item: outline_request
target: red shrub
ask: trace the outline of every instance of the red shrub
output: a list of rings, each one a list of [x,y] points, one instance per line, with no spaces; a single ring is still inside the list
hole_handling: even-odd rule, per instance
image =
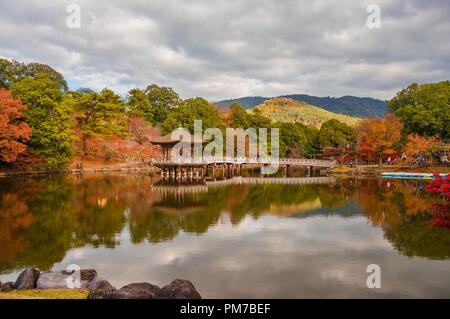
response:
[[[439,227],[450,229],[450,174],[447,175],[445,179],[441,177],[438,173],[434,173],[435,179],[431,184],[426,186],[426,191],[439,195],[443,196],[443,203],[433,203],[433,207],[435,208],[434,219],[428,221],[428,224]]]

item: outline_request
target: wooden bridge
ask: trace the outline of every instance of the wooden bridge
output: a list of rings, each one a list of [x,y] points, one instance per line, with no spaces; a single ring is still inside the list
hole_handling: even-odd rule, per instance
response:
[[[151,165],[161,168],[161,174],[164,176],[176,176],[174,177],[190,176],[205,177],[208,171],[208,168],[212,168],[212,176],[215,176],[216,169],[222,169],[222,175],[225,176],[225,167],[228,167],[228,176],[232,176],[236,173],[242,172],[243,165],[254,167],[282,165],[286,173],[290,166],[305,167],[310,171],[314,167],[327,168],[331,168],[336,165],[336,161],[316,159],[298,158],[282,158],[260,157],[229,157],[207,156],[202,157],[184,158],[183,157],[173,158],[167,158],[151,159]]]

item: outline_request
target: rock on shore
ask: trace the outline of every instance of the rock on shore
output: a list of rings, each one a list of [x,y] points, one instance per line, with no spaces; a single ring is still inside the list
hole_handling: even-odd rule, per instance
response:
[[[172,283],[162,288],[158,295],[158,299],[201,299],[200,295],[197,291],[194,286],[190,281],[181,279],[175,279]]]
[[[45,272],[40,274],[38,280],[37,278],[36,287],[38,289],[69,289],[70,277],[75,272],[63,271],[56,271],[54,272]],[[83,289],[87,288],[90,283],[97,277],[97,272],[93,269],[84,269],[80,271],[80,287],[77,287]]]
[[[113,286],[106,280],[100,277],[96,277],[88,286],[87,288],[90,293],[89,294],[87,298],[88,299],[111,299],[112,295],[116,290],[117,289]]]
[[[13,286],[13,289],[18,290],[23,290],[34,289],[36,286],[36,281],[38,280],[40,273],[37,269],[31,268],[26,268],[18,277],[15,282]]]
[[[2,284],[1,283],[0,281],[0,291],[3,292],[8,292],[14,289],[13,288],[14,283],[12,282],[6,282]]]
[[[105,279],[98,276],[97,272],[93,269],[84,269],[80,271],[80,288],[89,290],[89,294],[87,299],[201,299],[200,295],[190,281],[181,279],[176,279],[162,288],[147,282],[136,283],[132,283],[118,289],[113,286]],[[70,277],[75,272],[63,271],[57,271],[40,273],[39,270],[32,268],[25,268],[19,275],[15,282],[0,283],[0,292],[8,292],[14,289],[19,290],[25,290],[38,289],[42,290],[49,289],[70,289]]]
[[[112,294],[111,299],[156,299],[158,294],[161,289],[158,286],[143,282],[141,283],[133,283],[125,286],[116,291]]]

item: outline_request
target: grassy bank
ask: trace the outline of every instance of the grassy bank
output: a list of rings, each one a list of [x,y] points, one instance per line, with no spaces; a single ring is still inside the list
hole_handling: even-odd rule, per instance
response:
[[[328,171],[332,174],[359,175],[377,175],[383,172],[405,172],[428,173],[438,172],[441,173],[450,173],[450,166],[433,166],[425,167],[409,166],[405,167],[401,166],[371,166],[367,167],[363,166],[359,166],[350,168],[349,166],[338,166]]]
[[[89,293],[86,289],[68,289],[46,290],[40,290],[34,289],[32,290],[13,290],[9,292],[0,292],[0,299],[86,299]]]

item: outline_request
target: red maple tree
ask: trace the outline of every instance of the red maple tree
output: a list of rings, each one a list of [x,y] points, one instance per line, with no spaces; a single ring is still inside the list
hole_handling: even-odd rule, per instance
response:
[[[435,194],[443,196],[443,203],[433,203],[433,207],[434,207],[436,211],[433,215],[435,219],[428,221],[428,224],[439,227],[450,229],[450,174],[446,175],[445,179],[441,177],[438,173],[433,173],[436,179],[430,184],[425,187],[427,191]]]
[[[32,130],[25,121],[26,116],[23,112],[28,108],[21,102],[20,98],[14,99],[10,90],[0,89],[0,161],[11,163],[17,160],[19,155],[26,151],[27,147],[26,143],[31,137]]]

